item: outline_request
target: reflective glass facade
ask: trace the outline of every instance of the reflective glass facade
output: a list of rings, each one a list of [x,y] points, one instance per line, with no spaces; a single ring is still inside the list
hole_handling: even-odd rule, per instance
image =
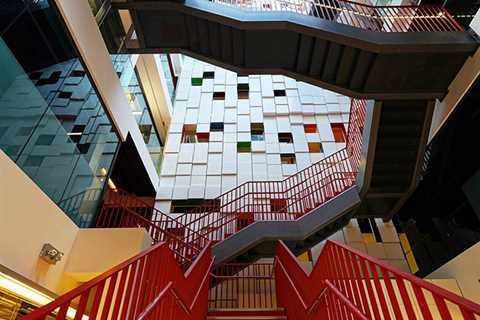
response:
[[[160,172],[162,149],[155,127],[152,120],[148,105],[146,101],[134,67],[130,58],[136,58],[126,54],[118,54],[116,55],[112,55],[112,61],[120,81],[121,85],[124,89],[131,108],[150,154],[158,173]]]
[[[158,55],[162,65],[162,69],[165,76],[168,92],[173,106],[175,99],[175,89],[174,80],[172,76],[171,69],[168,60],[168,54],[160,54]]]
[[[0,147],[52,200],[58,204],[77,225],[86,227],[92,224],[118,143],[118,138],[102,105],[55,10],[45,1],[29,1],[11,0],[0,11],[0,66],[2,73],[0,80]]]

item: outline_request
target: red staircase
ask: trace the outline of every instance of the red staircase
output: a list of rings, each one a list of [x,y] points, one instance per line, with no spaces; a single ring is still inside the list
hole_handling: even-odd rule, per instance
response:
[[[295,220],[354,185],[361,154],[363,125],[365,121],[366,101],[352,99],[348,129],[346,147],[282,181],[247,182],[235,188],[175,219],[130,194],[120,190],[108,192],[97,223],[97,227],[145,227],[155,242],[168,241],[170,246],[178,260],[187,268],[207,243],[221,241],[245,227],[257,221]]]
[[[59,297],[52,302],[23,317],[24,320],[52,319],[72,319],[76,320],[87,319],[135,319],[139,320],[154,319],[173,319],[177,320],[198,319],[205,319],[207,311],[209,279],[209,273],[213,263],[211,255],[210,245],[206,246],[192,265],[185,273],[179,266],[167,244],[163,242],[155,245],[142,253],[124,262],[101,275],[81,285],[75,289]]]
[[[480,318],[480,305],[474,303],[415,276],[399,271],[388,265],[339,243],[327,241],[311,273],[307,273],[283,243],[279,242],[275,262],[247,265],[227,265],[211,274],[213,259],[210,254],[210,246],[206,247],[184,274],[166,243],[160,243],[104,273],[22,318],[26,320],[53,319],[132,319],[192,320],[215,319],[283,319],[299,320],[328,319],[336,320],[351,319],[368,320],[413,319],[459,319],[472,320]]]
[[[296,259],[282,242],[278,245],[275,263],[275,275],[279,305],[285,308],[289,319],[307,320],[314,319],[358,319],[362,320],[373,319],[427,319],[463,319],[470,320],[477,319],[480,315],[480,305],[472,302],[413,275],[400,271],[389,265],[337,242],[327,240],[311,273],[307,274]]]

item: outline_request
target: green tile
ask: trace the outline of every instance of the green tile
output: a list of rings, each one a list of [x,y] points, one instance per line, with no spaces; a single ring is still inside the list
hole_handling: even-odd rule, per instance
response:
[[[244,142],[237,142],[237,148],[250,148],[251,146],[251,142],[247,141],[242,141]]]
[[[193,86],[201,86],[203,82],[203,79],[201,78],[192,77],[191,80],[192,87]]]

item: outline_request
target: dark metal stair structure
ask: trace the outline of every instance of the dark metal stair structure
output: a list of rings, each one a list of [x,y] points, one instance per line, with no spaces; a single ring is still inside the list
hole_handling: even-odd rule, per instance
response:
[[[363,141],[363,154],[365,166],[360,166],[360,171],[357,182],[362,200],[361,204],[355,211],[355,216],[366,217],[380,217],[388,220],[395,214],[414,190],[419,182],[421,168],[429,133],[434,106],[434,102],[420,100],[416,101],[388,100],[381,102],[370,102],[370,107],[367,108],[366,123],[368,127],[364,130]]]
[[[273,257],[276,240],[283,240],[293,253],[300,254],[311,248],[345,226],[352,217],[370,217],[390,219],[414,190],[418,182],[420,169],[429,132],[434,103],[422,100],[416,101],[392,100],[381,102],[367,101],[365,125],[363,129],[363,151],[355,186],[321,205],[299,219],[292,221],[260,221],[250,225],[213,246],[213,253],[216,257],[215,266],[228,261],[253,262],[262,257]]]
[[[129,10],[134,22],[126,41],[129,53],[142,53],[181,52],[243,74],[282,74],[352,97],[370,99],[363,137],[362,162],[355,186],[327,201],[310,207],[311,211],[297,220],[281,221],[250,221],[243,227],[219,238],[213,248],[216,265],[229,261],[252,262],[261,257],[273,256],[274,240],[283,239],[293,252],[298,254],[315,245],[345,225],[351,217],[380,217],[388,220],[399,208],[416,186],[432,117],[434,99],[444,97],[449,85],[469,55],[473,54],[479,45],[475,37],[454,25],[445,27],[440,24],[448,14],[439,7],[407,7],[398,7],[392,12],[378,11],[376,7],[367,6],[369,11],[360,15],[368,17],[367,23],[350,23],[339,18],[339,11],[357,12],[365,6],[346,1],[327,1],[334,4],[342,3],[351,6],[332,9],[338,11],[334,17],[318,14],[325,0],[316,0],[309,12],[281,12],[273,10],[249,10],[237,7],[237,0],[229,0],[229,5],[205,0],[162,1],[133,0],[129,1],[112,0],[113,10]],[[401,20],[385,21],[396,15],[418,18],[406,26],[397,24]],[[264,0],[272,6],[285,0]],[[435,14],[422,14],[423,10],[434,10]],[[190,225],[188,221],[181,221],[186,226]]]
[[[180,52],[244,74],[281,74],[356,98],[381,99],[430,99],[443,97],[450,83],[469,55],[473,54],[479,44],[474,37],[453,22],[437,26],[442,20],[432,15],[445,17],[449,14],[440,7],[427,7],[430,13],[420,13],[423,7],[394,7],[397,12],[384,11],[389,7],[370,7],[346,1],[328,2],[353,6],[348,8],[350,23],[339,17],[339,12],[345,12],[345,7],[339,7],[335,16],[312,14],[312,10],[300,12],[267,10],[261,8],[245,9],[235,4],[236,0],[222,3],[203,0],[187,0],[183,2],[138,0],[128,1],[112,0],[112,8],[116,10],[129,10],[133,19],[133,27],[126,42],[129,53]],[[384,19],[394,19],[396,15],[416,15],[420,18],[405,26],[400,17],[392,22]],[[271,1],[270,7],[285,0]],[[377,8],[387,8],[379,13]],[[318,0],[319,6],[326,0]],[[357,22],[360,18],[370,20]],[[359,10],[369,10],[366,14]],[[430,32],[436,29],[443,32]]]

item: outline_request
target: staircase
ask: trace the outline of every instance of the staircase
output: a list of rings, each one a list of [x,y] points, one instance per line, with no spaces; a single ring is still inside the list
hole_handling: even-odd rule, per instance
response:
[[[339,243],[327,240],[311,273],[306,273],[295,257],[281,241],[278,245],[274,263],[256,264],[244,267],[232,266],[233,271],[224,276],[216,268],[211,275],[213,263],[210,247],[205,248],[190,268],[184,274],[166,243],[160,243],[87,282],[23,317],[24,320],[36,320],[52,318],[59,320],[71,319],[78,320],[83,319],[142,320],[147,319],[180,320],[227,319],[289,319],[293,320],[334,319],[376,320],[385,319],[461,319],[472,320],[480,317],[480,305],[465,299],[415,276],[399,271],[388,265]]]
[[[129,53],[145,53],[180,52],[243,74],[283,74],[352,97],[381,100],[388,99],[428,99],[441,98],[446,92],[448,86],[465,61],[478,47],[477,41],[458,24],[442,6],[435,5],[415,6],[371,6],[355,2],[339,0],[250,0],[204,0],[164,1],[138,0],[132,1],[112,0],[113,10],[129,10],[133,18],[133,24],[127,36],[126,44]]]
[[[247,182],[235,188],[175,219],[148,205],[132,195],[120,191],[108,193],[97,223],[97,227],[143,227],[147,229],[155,242],[167,241],[182,265],[187,268],[208,242],[212,240],[216,266],[229,262],[252,263],[262,257],[274,257],[277,239],[283,240],[296,255],[303,253],[346,225],[351,218],[369,216],[388,218],[393,210],[406,198],[416,185],[419,175],[417,171],[420,166],[431,116],[431,112],[422,105],[407,101],[376,103],[352,99],[346,147],[311,166],[282,181]]]
[[[363,203],[356,210],[354,215],[362,217],[381,217],[389,220],[399,209],[417,186],[420,176],[420,172],[428,139],[430,124],[435,103],[426,101],[401,101],[389,100],[381,102],[375,102],[368,116],[372,123],[368,136],[364,136],[365,142],[368,147],[366,154],[366,166],[360,175],[366,174],[363,181],[358,184]]]

